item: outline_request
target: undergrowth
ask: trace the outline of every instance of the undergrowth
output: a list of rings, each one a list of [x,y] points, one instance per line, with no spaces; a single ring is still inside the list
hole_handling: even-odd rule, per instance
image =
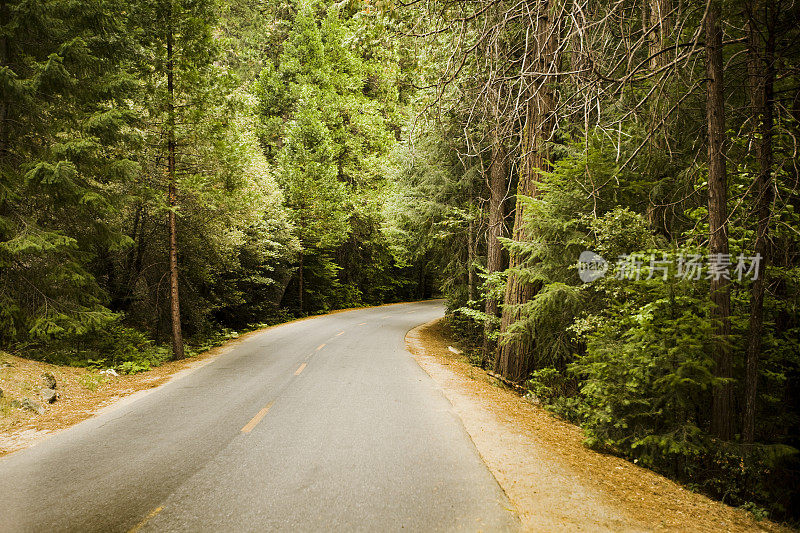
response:
[[[526,398],[559,417],[584,428],[587,447],[624,458],[679,482],[689,489],[710,496],[747,511],[758,521],[770,516],[791,518],[798,493],[792,486],[800,473],[800,458],[795,447],[779,444],[758,444],[746,446],[735,442],[720,442],[698,428],[688,410],[690,401],[701,402],[712,385],[703,365],[706,351],[701,346],[687,345],[663,350],[657,341],[671,334],[674,323],[663,319],[658,327],[641,332],[634,325],[624,329],[626,337],[615,345],[607,340],[599,346],[590,343],[588,353],[564,369],[545,367],[534,370],[524,384]],[[475,366],[486,366],[486,362],[478,353],[481,331],[462,312],[447,315],[447,323],[455,339],[466,348],[470,361]],[[624,344],[636,335],[651,335],[647,342]],[[684,328],[689,307],[684,304],[680,325]]]
[[[19,356],[56,365],[80,367],[96,370],[112,369],[121,374],[129,375],[149,371],[171,360],[171,349],[169,344],[156,342],[141,332],[117,322],[110,327],[80,335],[68,336],[31,343],[22,343],[13,347],[15,353]],[[293,320],[295,316],[283,309],[267,317],[263,322],[252,324],[238,331],[228,328],[219,327],[194,336],[185,340],[185,352],[187,357],[193,357],[248,332]],[[103,383],[94,383],[93,378],[87,378],[86,389],[95,390]],[[0,351],[0,362],[4,355]]]

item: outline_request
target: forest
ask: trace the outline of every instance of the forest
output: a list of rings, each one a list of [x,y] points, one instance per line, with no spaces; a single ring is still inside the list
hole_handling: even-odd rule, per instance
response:
[[[781,520],[799,520],[800,492],[800,5],[791,0],[0,0],[0,350],[49,363],[139,372],[195,353],[238,332],[337,309],[445,297],[449,323],[473,362],[561,418],[582,426],[588,446],[630,459],[726,503]]]

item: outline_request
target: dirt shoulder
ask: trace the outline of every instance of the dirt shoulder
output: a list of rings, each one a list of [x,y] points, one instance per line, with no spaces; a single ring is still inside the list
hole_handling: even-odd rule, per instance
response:
[[[441,319],[411,330],[406,337],[407,347],[420,365],[439,385],[461,419],[485,462],[517,509],[525,531],[691,531],[695,532],[792,531],[768,521],[756,522],[750,514],[689,491],[672,481],[620,458],[599,453],[583,447],[583,431],[525,400],[513,391],[503,388],[484,371],[471,365],[464,356],[452,353],[447,347],[452,344],[449,329]]]
[[[170,362],[146,372],[133,375],[111,375],[84,368],[54,365],[22,358],[0,352],[0,387],[3,391],[3,396],[0,400],[0,457],[29,446],[40,440],[89,418],[106,409],[113,408],[120,400],[136,393],[142,394],[196,369],[212,361],[262,329],[241,336],[196,356],[175,362]],[[42,376],[47,373],[55,378],[58,398],[54,403],[48,403],[41,398],[40,393],[47,380]],[[12,405],[27,399],[44,408],[42,414]]]

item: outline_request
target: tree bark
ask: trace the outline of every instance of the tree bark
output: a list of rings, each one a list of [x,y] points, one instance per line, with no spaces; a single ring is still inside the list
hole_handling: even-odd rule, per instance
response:
[[[499,136],[496,131],[493,140],[491,165],[489,171],[489,216],[487,234],[487,274],[495,273],[503,269],[503,251],[498,237],[502,236],[505,216],[505,199],[507,183],[508,166],[506,161],[507,153]],[[489,358],[495,349],[495,342],[490,338],[495,328],[491,320],[487,320],[484,326],[483,353],[485,358]],[[490,317],[496,317],[498,310],[498,304],[497,299],[488,294],[485,301],[485,314]]]
[[[742,429],[742,438],[745,443],[753,443],[755,435],[755,422],[757,403],[758,373],[758,362],[760,357],[763,322],[763,305],[766,283],[765,267],[768,261],[768,237],[773,189],[771,176],[773,159],[772,144],[773,117],[772,98],[775,73],[773,64],[775,43],[774,26],[774,14],[777,10],[770,0],[760,2],[756,0],[749,4],[748,37],[749,41],[748,68],[751,107],[757,141],[756,154],[759,168],[754,180],[756,195],[756,210],[758,218],[754,255],[760,258],[760,272],[754,282],[751,291],[751,310],[748,330],[745,372],[745,405]],[[764,23],[761,29],[766,37],[763,44],[758,25],[758,11],[764,15]]]
[[[169,213],[168,217],[169,233],[170,302],[171,315],[173,359],[181,359],[185,357],[181,325],[179,293],[179,283],[176,211],[177,201],[176,161],[175,118],[174,87],[174,69],[172,15],[170,10],[170,26],[167,32],[167,81],[168,103],[168,168],[169,180],[168,195]]]
[[[476,297],[475,284],[475,271],[474,267],[475,257],[475,240],[474,221],[471,217],[468,223],[467,262],[468,290],[468,297],[469,301],[475,301]]]
[[[667,64],[671,59],[669,54],[665,53],[659,53],[664,47],[668,36],[672,29],[671,18],[669,15],[672,9],[672,0],[650,0],[649,9],[649,25],[653,29],[649,35],[649,39],[650,69],[655,70]]]
[[[727,226],[727,180],[725,154],[725,134],[723,62],[722,53],[722,33],[720,25],[720,9],[718,0],[709,0],[705,19],[707,81],[707,100],[706,105],[708,136],[708,199],[709,221],[709,256],[725,257],[729,252]],[[716,322],[716,337],[713,347],[716,377],[728,379],[732,377],[731,353],[728,343],[731,329],[730,316],[730,291],[729,280],[722,276],[711,277],[710,284],[712,315]],[[714,388],[713,395],[711,432],[722,440],[730,440],[733,433],[731,412],[733,400],[733,392],[731,383],[724,383]]]
[[[551,82],[547,76],[534,76],[527,87],[526,118],[523,134],[520,175],[518,184],[513,235],[514,241],[527,242],[524,202],[523,197],[537,198],[541,172],[549,170],[549,160],[546,143],[550,140],[555,128],[555,98]],[[550,6],[548,0],[539,0],[534,7],[535,26],[532,30],[533,44],[527,52],[527,58],[532,72],[555,73],[556,34],[552,18],[548,12]],[[520,318],[519,306],[530,300],[536,294],[536,288],[518,276],[513,270],[523,265],[523,258],[517,253],[512,251],[509,263],[511,271],[507,282],[501,321],[501,335],[507,333],[509,327]],[[509,339],[502,343],[495,362],[495,372],[515,382],[525,380],[530,370],[531,343],[521,339]]]
[[[298,278],[298,292],[299,310],[302,315],[304,305],[303,299],[304,293],[304,255],[302,250],[299,255]]]
[[[283,276],[278,284],[278,288],[275,294],[273,306],[274,306],[276,310],[280,308],[287,289],[292,278],[294,273],[291,270],[288,265]]]
[[[5,158],[8,147],[8,128],[5,126],[8,119],[10,105],[5,96],[0,101],[0,162]],[[0,38],[0,67],[5,67],[9,65],[8,38],[4,33]],[[8,21],[10,17],[9,11],[6,0],[0,0],[0,20],[4,21]]]
[[[487,274],[489,276],[504,269],[504,254],[499,238],[503,235],[506,215],[506,198],[509,173],[505,140],[506,128],[502,127],[505,123],[500,109],[503,96],[504,83],[497,79],[497,69],[507,59],[503,57],[497,38],[488,42],[483,51],[488,57],[487,104],[487,115],[490,121],[491,133],[491,159],[486,183],[489,194],[488,211],[488,225],[486,234]],[[491,338],[497,329],[496,320],[498,313],[498,299],[487,290],[484,310],[487,317],[484,326],[481,366],[485,368],[490,360],[494,364],[494,353],[497,348],[496,341]],[[498,4],[498,10],[490,15],[491,25],[500,24],[502,17],[501,8]]]

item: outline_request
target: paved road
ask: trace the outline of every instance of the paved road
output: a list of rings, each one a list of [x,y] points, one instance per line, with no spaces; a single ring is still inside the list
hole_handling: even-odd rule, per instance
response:
[[[279,326],[252,337],[215,361],[130,403],[86,421],[27,450],[0,459],[0,531],[80,531],[230,531],[492,531],[517,529],[518,523],[505,496],[483,462],[447,400],[404,349],[404,334],[412,327],[443,315],[441,302],[422,302],[350,311]]]

